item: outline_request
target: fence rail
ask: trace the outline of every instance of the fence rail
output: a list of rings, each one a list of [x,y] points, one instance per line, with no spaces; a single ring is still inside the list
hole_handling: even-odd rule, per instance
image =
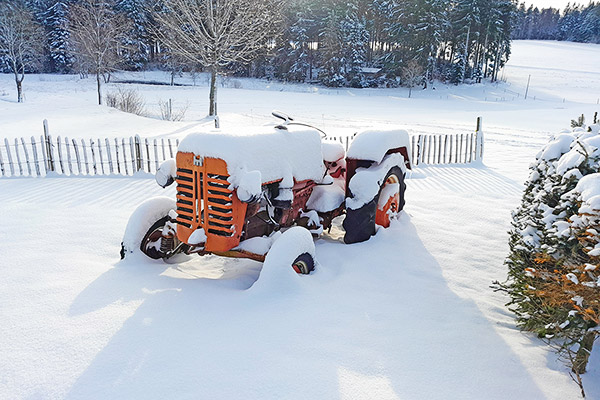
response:
[[[50,173],[70,176],[117,175],[133,175],[139,171],[154,173],[163,161],[176,155],[179,139],[142,139],[138,135],[127,138],[119,138],[77,139],[58,136],[54,139],[49,132],[47,122],[44,120],[44,134],[37,138],[33,136],[28,139],[16,138],[11,141],[5,138],[0,144],[0,177],[44,176]],[[477,132],[468,134],[444,135],[417,135],[411,137],[412,153],[412,166],[424,164],[446,164],[467,163],[483,158],[483,136],[479,119]],[[339,142],[348,150],[354,136],[329,136],[324,140]]]

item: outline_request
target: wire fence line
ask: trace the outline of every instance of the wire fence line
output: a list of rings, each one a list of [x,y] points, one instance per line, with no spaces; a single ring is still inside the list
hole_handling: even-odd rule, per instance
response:
[[[58,136],[55,138],[49,133],[48,124],[44,119],[44,134],[38,137],[7,139],[0,140],[0,177],[38,177],[54,174],[69,176],[115,175],[130,176],[140,172],[155,173],[163,161],[175,157],[180,139],[154,139],[142,138],[138,135],[125,138],[101,138],[79,139]],[[468,134],[440,135],[416,135],[411,137],[412,153],[412,165],[469,163],[483,157],[483,136],[478,118],[478,128],[476,132]],[[325,140],[341,143],[347,151],[354,138],[353,136],[327,136]]]

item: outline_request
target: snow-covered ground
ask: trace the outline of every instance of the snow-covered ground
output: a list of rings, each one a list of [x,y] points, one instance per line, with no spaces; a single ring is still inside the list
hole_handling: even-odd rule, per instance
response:
[[[409,99],[407,89],[329,89],[305,85],[228,78],[219,90],[219,109],[223,126],[236,127],[273,121],[268,113],[280,109],[338,135],[376,126],[408,128],[410,133],[469,133],[482,115],[486,137],[484,164],[419,168],[408,174],[407,204],[399,220],[367,242],[344,246],[340,220],[331,232],[315,243],[320,266],[309,277],[278,272],[277,266],[247,260],[196,258],[186,263],[167,265],[138,258],[119,262],[119,245],[129,216],[139,203],[154,195],[174,196],[174,188],[160,189],[151,178],[92,177],[0,179],[0,398],[143,398],[245,399],[571,399],[579,397],[567,371],[535,336],[517,331],[503,296],[488,288],[492,281],[507,276],[502,262],[508,251],[509,212],[518,205],[527,167],[550,134],[560,131],[574,118],[584,112],[588,118],[600,109],[600,46],[556,42],[514,42],[513,55],[503,74],[508,82],[458,87],[438,85]],[[175,108],[190,104],[184,121],[175,123],[130,115],[95,105],[94,79],[80,80],[73,76],[27,75],[24,85],[26,104],[15,104],[12,76],[0,75],[0,138],[40,135],[43,118],[49,119],[51,133],[71,137],[127,136],[136,133],[148,137],[180,137],[205,122],[208,90],[203,76],[193,87],[133,85],[146,100],[148,114],[158,114],[158,101],[173,98]],[[600,350],[593,352],[589,372],[584,377],[589,398],[600,398]],[[119,79],[169,79],[161,73],[122,74]],[[531,75],[527,101],[523,99],[528,76]],[[194,85],[190,77],[177,80]]]

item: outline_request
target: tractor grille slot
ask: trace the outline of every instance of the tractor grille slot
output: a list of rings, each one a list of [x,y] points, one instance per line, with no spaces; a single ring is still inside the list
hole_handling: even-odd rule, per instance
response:
[[[233,193],[228,188],[229,186],[228,177],[223,175],[207,174],[206,184],[207,182],[208,227],[207,231],[216,235],[230,237],[234,235],[235,230],[232,224],[233,218],[233,202],[232,197]]]
[[[194,186],[194,175],[193,171],[188,169],[178,168],[176,177],[177,187],[176,203],[177,207],[177,214],[176,223],[190,229],[195,216],[193,208],[196,201]]]
[[[181,164],[178,163],[176,182],[177,182],[176,207],[177,216],[176,223],[193,231],[202,227],[208,235],[214,235],[224,238],[234,238],[236,234],[236,220],[234,216],[234,195],[228,180],[229,176],[221,173],[226,171],[225,164],[220,160],[205,159],[205,162],[200,165],[192,164],[196,160],[190,155],[181,155]],[[215,171],[215,167],[220,173],[209,173],[210,169]],[[239,202],[236,197],[235,201]]]

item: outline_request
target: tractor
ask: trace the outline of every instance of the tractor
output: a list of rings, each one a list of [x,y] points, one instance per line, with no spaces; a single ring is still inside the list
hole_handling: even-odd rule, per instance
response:
[[[121,258],[139,250],[148,257],[167,261],[180,254],[216,255],[225,257],[248,258],[262,262],[273,245],[285,236],[293,236],[285,231],[298,231],[301,226],[314,237],[331,228],[333,219],[343,215],[344,242],[348,244],[365,241],[375,234],[377,225],[387,229],[391,220],[404,208],[405,172],[411,168],[409,135],[405,130],[366,130],[355,135],[347,153],[341,143],[325,140],[326,134],[315,127],[295,121],[284,113],[272,113],[284,121],[280,124],[227,132],[217,130],[190,134],[181,141],[175,159],[163,162],[157,170],[155,178],[160,187],[176,184],[176,199],[165,197],[152,198],[141,204],[133,213],[128,223],[121,249]],[[293,258],[291,266],[298,274],[309,274],[315,267],[314,251],[305,251]]]

